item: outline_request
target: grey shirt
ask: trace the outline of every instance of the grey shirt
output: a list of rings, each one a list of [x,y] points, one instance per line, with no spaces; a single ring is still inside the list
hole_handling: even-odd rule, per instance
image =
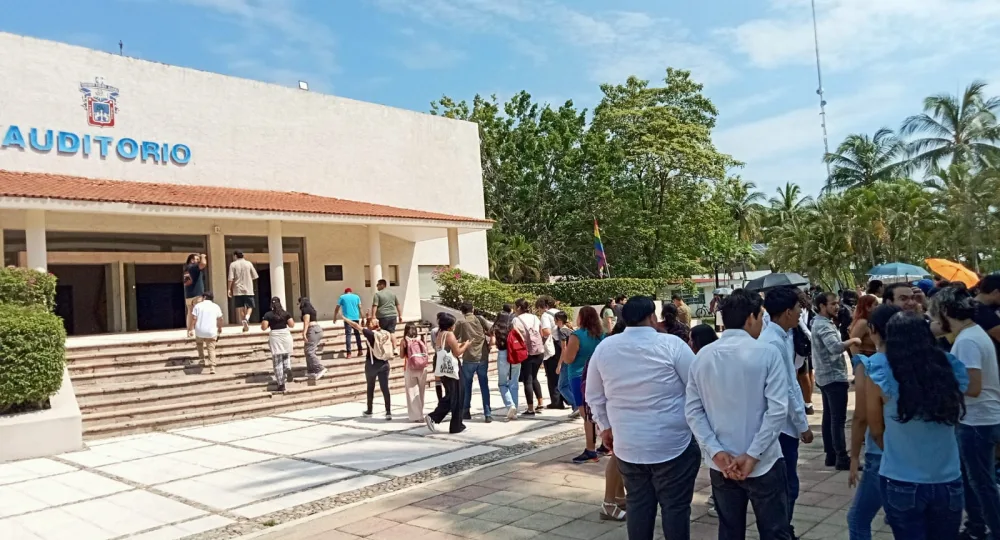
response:
[[[844,355],[845,348],[839,331],[834,322],[828,318],[821,315],[816,315],[812,329],[812,355],[816,384],[821,386],[836,382],[848,382],[848,370]]]

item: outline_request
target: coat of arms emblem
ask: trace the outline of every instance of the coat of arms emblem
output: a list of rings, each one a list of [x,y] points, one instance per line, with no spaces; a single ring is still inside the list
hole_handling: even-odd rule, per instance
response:
[[[118,110],[117,101],[119,89],[105,84],[103,78],[97,77],[93,83],[81,83],[80,89],[83,94],[83,106],[87,111],[89,125],[101,127],[113,127],[115,123],[115,117]]]

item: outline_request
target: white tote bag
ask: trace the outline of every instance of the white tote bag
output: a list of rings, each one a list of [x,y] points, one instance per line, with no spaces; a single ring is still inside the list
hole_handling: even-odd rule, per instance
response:
[[[459,379],[459,363],[456,357],[443,345],[447,338],[443,339],[436,353],[436,360],[433,375],[436,377],[447,377],[455,379]]]

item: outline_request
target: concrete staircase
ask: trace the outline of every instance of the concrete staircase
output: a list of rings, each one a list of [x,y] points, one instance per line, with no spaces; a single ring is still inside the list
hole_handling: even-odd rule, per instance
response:
[[[245,334],[228,327],[217,344],[217,374],[209,375],[207,367],[199,365],[195,341],[182,337],[137,343],[75,346],[67,349],[67,364],[83,416],[84,436],[90,439],[219,422],[363,399],[365,395],[364,356],[346,357],[343,327],[326,323],[320,358],[329,372],[317,382],[306,378],[301,332],[293,331],[295,346],[292,360],[294,381],[286,383],[286,394],[274,393],[272,364],[266,334],[256,331]],[[402,360],[391,362],[390,386],[394,393],[403,389]],[[420,332],[428,340],[429,326],[423,325]],[[401,336],[403,325],[398,325],[397,338]],[[382,399],[376,395],[377,408]],[[432,390],[428,399],[435,399]]]

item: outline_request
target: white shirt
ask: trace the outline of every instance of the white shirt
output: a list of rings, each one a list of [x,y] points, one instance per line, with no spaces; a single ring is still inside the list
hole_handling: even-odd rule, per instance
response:
[[[201,338],[214,338],[218,336],[218,319],[223,316],[221,309],[218,305],[211,301],[207,300],[203,301],[195,305],[192,310],[192,316],[196,319],[194,327],[195,336]]]
[[[788,382],[781,356],[774,347],[754,339],[742,329],[726,329],[718,340],[705,347],[699,352],[690,372],[687,388],[686,414],[689,425],[705,453],[707,466],[719,471],[712,458],[719,452],[726,452],[736,457],[745,453],[760,461],[749,476],[754,477],[767,473],[782,456],[778,438],[788,414]]]
[[[547,360],[548,359],[555,355],[555,350],[556,328],[554,314],[558,312],[558,310],[553,308],[548,310],[543,313],[540,319],[540,326],[541,330],[548,329],[551,333],[547,339],[543,337],[544,343],[543,341],[544,350],[543,359]]]
[[[809,429],[808,419],[805,410],[805,405],[800,388],[797,383],[795,361],[794,345],[791,331],[786,332],[777,324],[769,324],[762,332],[758,340],[772,346],[781,354],[785,368],[789,394],[789,407],[787,420],[781,432],[789,436],[796,438]]]
[[[690,367],[695,357],[688,345],[675,336],[658,332],[652,327],[628,327],[623,333],[605,338],[597,347],[589,362],[586,392],[586,400],[591,407],[594,419],[601,431],[609,428],[613,429],[615,454],[624,461],[634,464],[657,464],[674,459],[686,450],[692,441],[692,434],[684,416],[685,392]]]
[[[524,313],[516,316],[516,319],[520,321],[522,331],[533,329],[536,331],[540,331],[541,323],[538,317],[530,313]],[[528,337],[525,331],[524,339],[527,341]]]
[[[978,325],[972,325],[959,332],[950,352],[963,363],[967,369],[980,369],[982,378],[982,392],[976,397],[965,396],[966,414],[961,420],[962,424],[972,426],[982,426],[1000,424],[1000,373],[995,348],[989,334]]]

